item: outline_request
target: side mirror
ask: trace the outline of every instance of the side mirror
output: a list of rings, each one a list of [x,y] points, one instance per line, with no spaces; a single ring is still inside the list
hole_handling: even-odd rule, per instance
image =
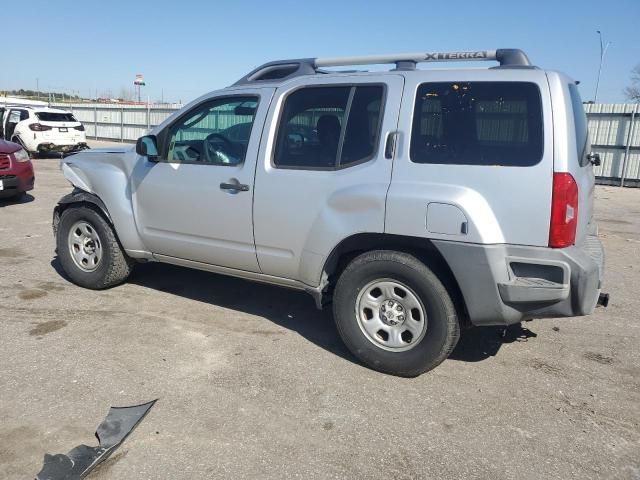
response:
[[[136,152],[138,155],[145,156],[149,158],[149,160],[155,161],[159,155],[158,150],[157,143],[157,139],[155,135],[146,135],[138,139],[136,143]]]
[[[601,161],[599,153],[591,152],[586,157],[589,162],[594,166],[599,166],[601,165]]]

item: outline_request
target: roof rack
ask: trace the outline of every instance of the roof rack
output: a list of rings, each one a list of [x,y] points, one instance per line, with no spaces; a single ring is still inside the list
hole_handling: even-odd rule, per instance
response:
[[[501,67],[531,67],[530,62],[526,54],[520,49],[498,49],[492,50],[453,52],[411,53],[379,55],[340,57],[312,58],[281,60],[266,63],[255,69],[234,84],[239,85],[258,81],[283,80],[298,76],[317,74],[319,68],[343,66],[385,64],[395,64],[397,70],[412,70],[416,68],[417,63],[432,62],[463,61],[497,61]]]

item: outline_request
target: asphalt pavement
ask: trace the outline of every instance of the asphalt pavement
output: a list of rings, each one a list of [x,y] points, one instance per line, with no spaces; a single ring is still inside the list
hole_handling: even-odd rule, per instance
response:
[[[450,359],[431,372],[411,380],[384,375],[360,366],[340,342],[329,311],[318,312],[307,294],[157,263],[138,265],[128,283],[106,291],[89,291],[70,284],[61,271],[54,252],[50,213],[58,198],[71,190],[53,158],[35,160],[36,189],[20,203],[1,201],[0,214],[0,479],[32,478],[41,469],[44,453],[65,453],[78,444],[96,445],[93,433],[110,408],[160,399],[143,422],[91,479],[281,479],[286,478],[501,479],[640,478],[640,325],[640,189],[596,188],[596,212],[607,254],[606,287],[612,302],[589,317],[537,320],[508,328],[468,329]]]

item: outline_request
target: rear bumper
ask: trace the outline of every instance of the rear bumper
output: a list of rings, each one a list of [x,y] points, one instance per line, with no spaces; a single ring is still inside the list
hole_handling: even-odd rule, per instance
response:
[[[89,148],[86,142],[82,142],[74,144],[56,144],[48,142],[45,142],[38,144],[37,149],[38,153],[55,152],[61,152],[65,153],[78,151]]]
[[[480,245],[441,241],[433,241],[449,265],[461,289],[471,322],[476,325],[507,325],[533,318],[578,316],[592,313],[600,297],[604,266],[604,251],[597,236],[589,236],[582,246],[562,249],[507,245]]]

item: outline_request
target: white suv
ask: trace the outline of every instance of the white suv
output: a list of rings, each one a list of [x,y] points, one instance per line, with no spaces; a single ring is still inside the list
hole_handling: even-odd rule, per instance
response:
[[[46,107],[31,107],[9,106],[0,109],[0,116],[1,122],[0,131],[5,139],[20,144],[31,154],[44,153],[51,151],[64,152],[78,151],[87,148],[85,131],[84,127],[70,112]]]

